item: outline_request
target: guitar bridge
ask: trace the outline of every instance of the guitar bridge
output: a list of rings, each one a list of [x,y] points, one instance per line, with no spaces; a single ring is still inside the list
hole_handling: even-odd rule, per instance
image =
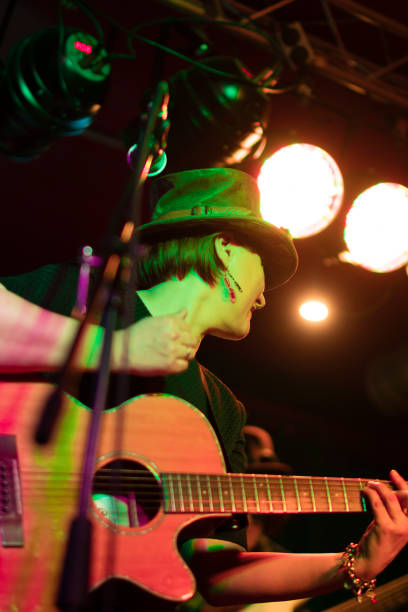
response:
[[[23,547],[23,541],[22,500],[21,490],[20,473],[18,461],[16,439],[15,435],[0,435],[0,530],[2,545],[4,547]]]

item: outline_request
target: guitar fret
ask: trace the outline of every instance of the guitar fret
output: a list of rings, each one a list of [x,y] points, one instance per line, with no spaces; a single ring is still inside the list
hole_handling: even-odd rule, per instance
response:
[[[347,492],[346,490],[344,478],[341,479],[341,480],[343,491],[345,503],[347,513],[348,511],[349,513],[349,506]]]
[[[288,513],[299,512],[299,506],[296,495],[296,491],[295,482],[293,479],[286,477],[280,477],[280,487],[283,487],[284,497],[284,501],[282,511]],[[282,497],[282,493],[280,490],[280,494]]]
[[[248,512],[248,507],[245,489],[243,477],[242,475],[240,478],[243,501],[243,504],[245,512]]]
[[[245,475],[244,479],[243,477],[245,492],[245,497],[246,511],[250,513],[259,513],[259,503],[257,499],[257,492],[255,488],[256,483],[253,475]]]
[[[163,499],[164,507],[165,511],[169,509],[170,506],[169,501],[169,495],[168,478],[164,474],[162,477],[162,487]]]
[[[344,501],[344,494],[341,483],[335,480],[328,480],[333,511],[345,511],[346,507]]]
[[[309,484],[310,488],[311,496],[313,507],[313,512],[316,512],[316,505],[314,492],[312,479],[310,477],[309,480]]]
[[[194,507],[194,500],[191,483],[189,474],[187,474],[187,481],[188,491],[188,495],[190,502],[190,511],[193,512],[194,512],[195,508]]]
[[[307,478],[298,477],[297,480],[298,491],[300,503],[301,511],[304,512],[313,512],[313,502],[311,496],[310,486]]]
[[[185,511],[184,503],[184,499],[182,487],[181,478],[181,474],[179,474],[177,475],[178,485],[179,497],[180,511],[183,512]]]
[[[253,484],[255,488],[257,500],[257,513],[266,513],[270,512],[270,495],[268,492],[268,477],[264,475],[260,476],[253,476]]]
[[[230,481],[232,489],[234,502],[235,511],[243,513],[246,512],[245,508],[245,504],[242,487],[241,477],[237,475],[230,475]]]
[[[269,511],[272,512],[274,510],[272,497],[271,493],[270,482],[270,478],[266,478],[267,492],[268,499],[269,505]]]
[[[169,483],[170,501],[170,505],[173,512],[176,512],[176,508],[174,492],[172,479],[172,475],[170,473],[168,479]]]
[[[299,492],[297,480],[298,479],[294,478],[294,483],[296,499],[297,507],[298,512],[301,512],[301,504],[299,494]]]
[[[325,477],[324,481],[325,483],[326,493],[328,501],[329,507],[329,512],[333,512],[333,510],[331,498],[327,477]]]
[[[210,509],[212,511],[214,511],[213,496],[212,498],[211,484],[210,477],[208,474],[207,476],[208,490]]]
[[[259,500],[257,486],[256,482],[255,477],[252,477],[252,484],[254,491],[255,500],[257,512],[260,513],[260,511],[261,513]]]
[[[367,507],[365,497],[362,495],[360,495],[360,499],[362,507],[363,512],[367,512]],[[360,492],[361,493],[364,487],[362,482],[360,478],[359,480],[359,484]]]
[[[301,499],[300,499],[299,488],[296,479],[288,477],[284,477],[283,479],[285,494],[285,500],[286,502],[285,507],[285,511],[289,513],[299,512]]]
[[[279,481],[281,494],[283,506],[283,510],[286,514],[287,510],[286,503],[286,499],[284,489],[282,477],[279,477]]]
[[[230,475],[223,475],[221,478],[221,491],[223,502],[223,511],[230,513],[231,511],[232,513],[236,512],[236,507],[232,485],[231,479]]]
[[[211,510],[211,503],[210,498],[211,494],[208,487],[208,476],[202,475],[201,474],[200,484],[201,492],[202,508],[203,512],[210,512]]]
[[[280,479],[276,476],[268,476],[268,492],[270,507],[271,511],[278,513],[284,512],[284,504],[282,500],[282,491]]]
[[[223,494],[220,477],[218,474],[217,478],[218,486],[218,491],[219,495],[221,512],[224,512],[225,508],[224,507],[224,503]]]
[[[202,497],[201,492],[201,488],[199,476],[200,475],[196,474],[197,486],[199,501],[199,506],[200,512],[203,512],[204,510]]]
[[[234,495],[232,483],[232,478],[227,479],[229,480],[230,493],[232,508],[232,512],[235,513],[236,511],[235,495]]]
[[[335,509],[335,511],[346,512],[350,512],[350,505],[347,492],[346,485],[346,480],[343,478],[333,479],[332,484],[331,491],[334,491],[334,501],[333,506]],[[357,500],[357,504],[353,505],[353,510],[361,511],[361,505],[360,500],[358,495]]]
[[[195,475],[191,474],[186,474],[186,479],[187,491],[188,499],[186,499],[186,507],[188,507],[190,512],[199,512],[199,506],[198,501],[199,495]]]

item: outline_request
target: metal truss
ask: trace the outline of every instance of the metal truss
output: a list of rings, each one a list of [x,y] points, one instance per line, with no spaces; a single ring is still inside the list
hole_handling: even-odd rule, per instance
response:
[[[314,9],[318,7],[321,13],[320,18],[326,25],[325,35],[316,35],[308,23],[307,14],[307,5],[312,0],[282,0],[274,2],[259,11],[249,6],[250,0],[245,4],[232,0],[159,0],[159,2],[191,16],[204,16],[212,20],[227,19],[231,22],[236,21],[237,25],[250,24],[276,35],[276,30],[271,32],[271,23],[279,29],[280,24],[286,21],[289,7],[294,21],[299,21],[312,51],[309,68],[314,72],[359,93],[368,95],[381,102],[404,111],[408,111],[408,79],[400,68],[408,64],[408,46],[405,42],[408,38],[408,29],[406,25],[353,0],[315,0]],[[371,33],[382,41],[383,58],[373,61],[369,46],[363,53],[356,54],[351,48],[347,31],[360,26],[366,30],[375,29]],[[254,44],[266,47],[267,41],[254,30],[237,29],[233,33]],[[390,58],[389,49],[395,57]]]

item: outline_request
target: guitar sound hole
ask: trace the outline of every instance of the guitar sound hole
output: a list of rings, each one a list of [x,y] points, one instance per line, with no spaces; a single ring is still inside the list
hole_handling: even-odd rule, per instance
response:
[[[101,514],[112,523],[126,527],[140,527],[150,522],[156,515],[160,509],[162,497],[160,483],[158,479],[143,465],[134,461],[123,459],[118,459],[107,464],[96,472],[94,477],[92,498],[93,502]]]

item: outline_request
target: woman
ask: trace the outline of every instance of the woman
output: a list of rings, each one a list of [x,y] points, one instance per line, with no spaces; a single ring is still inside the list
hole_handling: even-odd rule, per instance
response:
[[[262,220],[259,211],[259,193],[255,180],[238,170],[218,168],[183,172],[158,178],[152,189],[153,216],[151,221],[139,228],[140,238],[147,249],[137,265],[139,284],[136,298],[134,322],[115,331],[112,361],[112,370],[128,369],[133,375],[136,392],[165,392],[189,401],[206,415],[216,430],[229,471],[244,471],[243,441],[241,431],[244,421],[243,407],[221,381],[196,362],[195,355],[206,334],[237,341],[249,333],[252,315],[266,304],[264,292],[286,282],[296,270],[297,254],[287,233]],[[344,552],[321,554],[254,553],[245,551],[245,520],[241,518],[222,526],[208,537],[186,537],[181,539],[181,551],[195,575],[199,589],[205,598],[214,605],[281,600],[307,597],[348,586],[356,595],[373,594],[375,578],[408,542],[407,483],[393,470],[390,475],[395,491],[380,482],[370,482],[364,490],[372,508],[374,519],[358,545],[352,545]],[[78,322],[68,317],[76,299],[72,290],[57,313],[42,309],[38,278],[50,280],[56,270],[48,268],[21,279],[4,279],[0,311],[0,365],[3,371],[50,371],[59,367],[75,332]],[[90,324],[75,364],[79,370],[94,370],[97,366],[102,328]],[[125,340],[130,348],[127,359],[123,360],[121,348]]]

